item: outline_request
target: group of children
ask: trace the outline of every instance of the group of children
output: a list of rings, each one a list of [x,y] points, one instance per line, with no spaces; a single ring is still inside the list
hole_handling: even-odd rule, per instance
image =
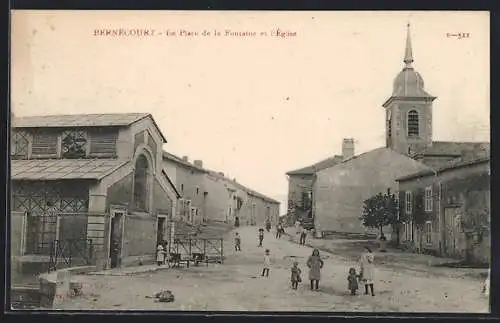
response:
[[[369,288],[373,297],[374,295],[371,263],[373,263],[373,256],[370,249],[367,247],[368,253],[362,256],[360,273],[358,274],[355,268],[349,268],[347,279],[348,283],[348,289],[351,295],[356,295],[359,286],[358,282],[363,282],[365,287],[365,294],[369,294]],[[301,276],[302,272],[297,261],[292,264],[290,280],[291,278],[291,288],[297,290],[298,288],[298,284],[302,282]],[[264,258],[264,262],[261,276],[269,277],[271,262],[270,250],[265,248]],[[235,251],[241,251],[241,237],[237,231],[235,234]],[[264,233],[264,229],[260,228],[258,231],[258,240],[259,242],[258,247],[263,247]],[[316,289],[318,289],[319,277],[319,271],[323,264],[322,260],[319,257],[319,252],[316,258],[319,258],[319,262],[318,277],[315,279],[316,283]],[[364,267],[366,267],[366,276],[363,275]],[[313,280],[311,280],[311,289],[313,289]],[[308,265],[311,269],[310,261],[308,259]],[[363,264],[367,262],[368,266]]]

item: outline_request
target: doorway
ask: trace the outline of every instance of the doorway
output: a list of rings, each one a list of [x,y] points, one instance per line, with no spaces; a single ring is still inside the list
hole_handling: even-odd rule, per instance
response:
[[[124,216],[124,211],[113,211],[110,226],[110,239],[109,243],[110,247],[110,255],[109,253],[110,261],[110,268],[116,268],[120,266],[120,261],[122,245],[123,222]]]
[[[158,217],[157,220],[158,220],[157,225],[157,246],[161,244],[165,241],[165,224],[166,218],[164,217]]]

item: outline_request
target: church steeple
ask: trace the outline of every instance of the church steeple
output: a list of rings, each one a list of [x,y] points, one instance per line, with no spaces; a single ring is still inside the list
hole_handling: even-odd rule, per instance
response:
[[[423,78],[415,69],[412,64],[414,63],[411,39],[410,24],[407,23],[405,51],[403,60],[405,65],[393,82],[393,90],[392,94],[383,105],[386,110],[386,146],[402,154],[410,155],[424,149],[432,144],[432,103],[436,98],[425,91]]]
[[[407,36],[406,41],[405,54],[404,58],[405,68],[412,68],[411,64],[414,62],[413,57],[411,41],[410,26],[409,22],[407,25]]]

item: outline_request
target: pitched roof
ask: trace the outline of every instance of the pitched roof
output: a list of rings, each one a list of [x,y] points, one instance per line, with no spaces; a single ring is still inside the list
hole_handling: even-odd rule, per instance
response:
[[[333,156],[323,160],[316,163],[312,165],[291,171],[287,172],[286,175],[312,175],[318,171],[322,170],[323,169],[331,167],[343,161],[343,156],[339,155],[335,155]]]
[[[468,157],[464,157],[455,159],[449,162],[443,166],[435,169],[426,170],[410,174],[396,179],[397,182],[405,181],[428,176],[433,176],[443,172],[455,169],[483,163],[487,163],[491,160],[489,156],[479,156],[481,157],[473,156]]]
[[[168,142],[150,113],[111,113],[109,114],[86,114],[64,115],[50,115],[32,116],[16,117],[11,120],[11,124],[13,128],[54,128],[77,127],[110,127],[114,126],[121,127],[125,127],[145,118],[150,117],[153,123],[157,129],[164,143]]]
[[[398,178],[406,174],[412,174],[416,172],[429,170],[431,168],[424,164],[403,154],[398,153],[390,148],[384,147],[380,147],[375,149],[356,155],[337,164],[327,169],[321,170],[326,172],[331,170],[336,171],[340,167],[344,165],[359,161],[358,165],[364,165],[355,167],[363,167],[365,169],[370,169],[371,171],[365,174],[364,181],[370,181],[372,176],[374,184],[381,175],[373,169],[379,168],[390,170],[392,178]],[[395,162],[399,166],[395,167]],[[351,164],[349,168],[354,167]]]
[[[33,116],[17,117],[13,119],[12,124],[13,127],[22,128],[45,127],[89,127],[112,126],[127,126],[151,115],[148,113],[116,113],[114,114],[87,114],[65,115],[49,115]]]
[[[128,163],[128,161],[113,159],[74,159],[76,160],[60,159],[38,160],[12,160],[11,175],[11,180],[58,180],[81,179],[88,179],[99,180],[115,171],[115,170]]]
[[[200,172],[206,173],[209,172],[205,169],[197,166],[189,162],[185,161],[181,158],[175,155],[165,151],[163,151],[163,159],[166,159],[172,161],[176,163],[187,167]]]
[[[431,146],[422,152],[416,155],[419,156],[461,156],[465,152],[469,152],[485,150],[490,151],[490,144],[487,142],[461,142],[439,141],[433,141]]]

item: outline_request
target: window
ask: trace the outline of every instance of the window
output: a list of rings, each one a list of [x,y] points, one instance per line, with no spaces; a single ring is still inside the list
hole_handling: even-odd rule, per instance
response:
[[[425,241],[427,243],[432,243],[432,222],[430,221],[426,221],[424,229]]]
[[[406,191],[405,196],[405,208],[406,214],[411,214],[412,210],[412,195],[411,191]]]
[[[185,185],[181,184],[181,192],[185,191],[184,190],[184,186]]]
[[[63,132],[61,139],[61,152],[62,158],[73,159],[85,158],[86,156],[87,140],[85,131],[79,130],[68,130]]]
[[[432,190],[432,186],[430,186],[425,188],[425,194],[424,207],[424,211],[427,212],[431,212],[433,209],[433,205]]]
[[[388,137],[391,137],[392,135],[392,127],[391,112],[389,109],[387,112],[387,129]]]
[[[196,190],[196,195],[200,194],[199,193],[199,187],[197,187]]]
[[[408,127],[408,136],[419,136],[419,116],[417,111],[415,110],[410,110],[408,113],[408,119],[407,123]]]

